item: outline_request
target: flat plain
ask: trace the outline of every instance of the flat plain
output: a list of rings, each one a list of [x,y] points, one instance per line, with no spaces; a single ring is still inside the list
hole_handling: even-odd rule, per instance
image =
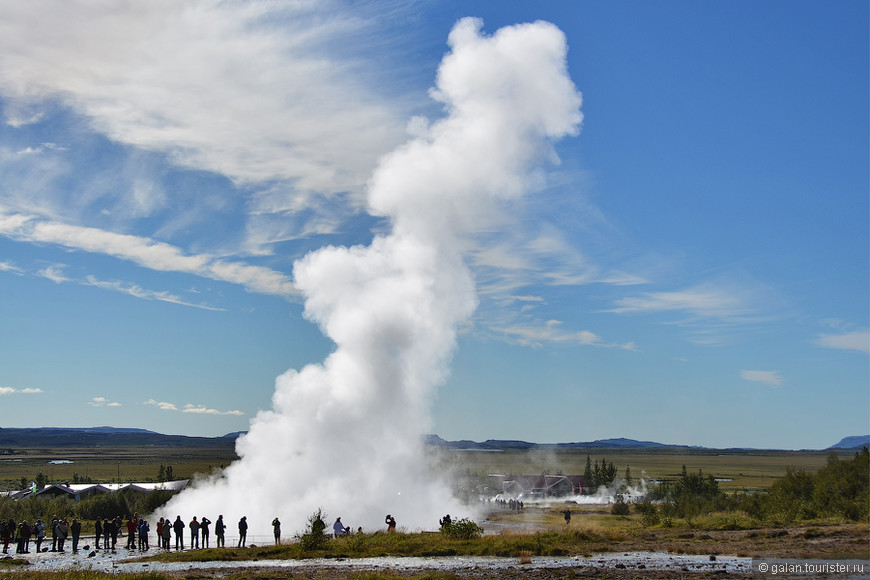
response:
[[[556,452],[551,449],[511,450],[500,452],[480,452],[430,448],[430,458],[442,467],[448,467],[458,474],[481,477],[491,474],[514,475],[583,475],[588,457],[592,461],[613,463],[621,477],[628,466],[633,480],[663,481],[678,477],[684,465],[689,472],[702,471],[720,480],[720,489],[726,492],[743,490],[752,491],[766,489],[789,468],[814,472],[826,463],[831,451],[731,450],[672,448],[632,449],[574,449]],[[174,478],[188,478],[198,474],[206,474],[229,464],[237,458],[232,441],[223,446],[167,446],[17,447],[12,455],[0,455],[0,489],[17,489],[22,477],[31,482],[40,471],[52,482],[72,482],[76,475],[101,483],[125,482],[142,482],[157,481],[160,465],[172,466]],[[836,451],[837,457],[848,458],[854,456],[855,451]]]

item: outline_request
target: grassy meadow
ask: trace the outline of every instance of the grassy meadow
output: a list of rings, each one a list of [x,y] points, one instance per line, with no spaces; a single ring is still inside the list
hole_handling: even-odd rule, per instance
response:
[[[0,489],[18,489],[22,477],[32,482],[38,472],[45,474],[51,483],[72,482],[75,475],[88,477],[95,483],[113,483],[118,481],[119,473],[121,483],[158,481],[159,465],[172,466],[174,479],[190,478],[195,474],[206,474],[217,468],[228,465],[237,458],[232,445],[224,447],[163,447],[153,446],[72,448],[68,447],[50,448],[20,448],[15,450],[15,455],[0,455]],[[51,464],[56,460],[71,461],[72,463]]]
[[[690,472],[702,471],[720,480],[719,487],[726,492],[743,490],[752,491],[766,489],[789,468],[814,472],[824,466],[829,455],[826,451],[775,451],[681,450],[669,449],[585,449],[555,452],[547,450],[496,452],[468,452],[446,451],[438,459],[443,465],[459,472],[476,474],[533,475],[544,474],[583,475],[588,455],[594,461],[613,463],[619,475],[624,476],[626,467],[630,467],[631,475],[635,482],[642,478],[658,481],[672,480],[680,476],[683,465]],[[854,456],[854,451],[837,453],[841,458]]]
[[[678,477],[684,464],[689,471],[702,470],[720,480],[720,489],[726,492],[742,490],[753,491],[766,489],[790,467],[815,472],[824,465],[830,452],[818,451],[734,451],[686,449],[596,449],[553,452],[549,450],[486,452],[444,450],[430,453],[440,469],[450,469],[459,475],[483,477],[489,474],[524,475],[553,474],[582,475],[586,466],[587,455],[594,461],[603,459],[614,464],[621,477],[629,466],[633,479],[668,480]],[[172,466],[175,479],[188,478],[198,474],[206,474],[230,463],[237,458],[233,448],[229,445],[225,447],[170,447],[28,448],[16,449],[16,455],[0,455],[0,489],[18,489],[22,476],[31,482],[39,471],[46,475],[50,482],[72,482],[75,475],[87,477],[96,483],[118,481],[119,473],[121,483],[157,481],[159,465]],[[854,451],[838,453],[843,458],[854,456]],[[65,460],[73,463],[51,464],[55,460]]]

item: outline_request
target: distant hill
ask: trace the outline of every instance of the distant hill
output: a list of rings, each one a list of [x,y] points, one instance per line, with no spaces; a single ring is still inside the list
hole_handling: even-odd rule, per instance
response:
[[[232,432],[219,437],[193,437],[178,435],[167,435],[144,429],[101,426],[85,428],[0,428],[0,453],[9,449],[41,447],[114,447],[137,446],[186,447],[233,447],[237,438],[247,431]],[[434,433],[423,437],[425,444],[450,449],[473,451],[545,450],[602,449],[658,449],[666,453],[670,450],[703,450],[707,448],[696,446],[672,445],[649,441],[642,441],[624,438],[601,439],[588,442],[554,443],[537,443],[518,440],[501,440],[491,439],[481,442],[467,440],[446,441]],[[865,446],[870,447],[870,435],[847,437],[827,449],[860,449]]]
[[[846,437],[836,444],[827,449],[855,449],[859,450],[864,447],[870,447],[870,435],[865,435],[863,436],[854,436]]]
[[[231,438],[234,440],[243,435],[247,433],[247,431],[238,431],[234,432],[228,433],[222,436],[222,438]]]
[[[207,447],[234,446],[235,438],[190,437],[178,435],[166,435],[143,429],[104,427],[93,428],[0,428],[0,449],[8,449],[42,447],[115,447],[138,446],[187,447]]]
[[[556,449],[562,450],[567,449],[609,448],[607,449],[624,448],[690,448],[686,446],[670,445],[648,441],[640,441],[623,438],[604,439],[590,442],[583,442],[544,444],[535,443],[518,440],[488,440],[481,443],[466,440],[456,441],[447,441],[435,434],[425,435],[424,439],[427,444],[453,449],[489,451],[500,450]]]

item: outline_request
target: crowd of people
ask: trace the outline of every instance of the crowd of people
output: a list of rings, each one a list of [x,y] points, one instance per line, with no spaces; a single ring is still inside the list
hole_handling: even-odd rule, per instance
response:
[[[70,524],[67,519],[54,516],[50,525],[38,519],[32,525],[26,521],[16,523],[12,518],[7,521],[0,520],[0,539],[3,545],[3,553],[7,555],[10,545],[14,545],[17,554],[29,554],[32,541],[35,545],[35,552],[64,552],[67,539],[71,539],[73,554],[78,552],[83,524],[75,518]],[[157,547],[170,551],[173,536],[176,550],[185,550],[185,536],[189,533],[189,549],[209,548],[212,531],[215,537],[215,547],[224,547],[227,527],[221,514],[214,522],[204,516],[198,518],[194,516],[186,524],[179,514],[174,521],[167,517],[160,517],[156,524]],[[84,546],[86,550],[115,552],[119,538],[126,536],[126,549],[145,551],[151,548],[149,538],[152,528],[147,520],[135,513],[124,520],[119,516],[112,518],[97,518],[94,522],[94,546]],[[246,516],[242,516],[238,523],[238,548],[246,547],[248,525]],[[333,525],[333,537],[349,536],[353,530],[343,524],[339,516]],[[272,522],[275,545],[281,544],[281,523],[276,516]],[[384,520],[389,533],[396,532],[396,520],[389,513]],[[47,533],[51,538],[51,548],[41,546],[47,541]],[[356,533],[363,533],[361,526]]]
[[[30,554],[31,541],[35,544],[35,552],[64,552],[67,539],[71,539],[73,553],[78,553],[82,527],[81,522],[74,518],[70,524],[65,518],[54,517],[49,526],[39,518],[32,525],[25,520],[17,524],[12,518],[7,521],[0,520],[0,539],[3,545],[3,553],[8,555],[10,546],[15,545],[15,554]],[[97,518],[94,523],[94,547],[86,545],[86,549],[116,551],[118,540],[126,535],[126,550],[148,550],[151,546],[149,539],[151,525],[147,520],[135,514],[126,518],[126,522],[119,516],[112,518]],[[174,521],[161,517],[156,524],[157,546],[166,550],[170,549],[170,540],[174,535],[176,551],[185,549],[184,537],[188,529],[190,536],[190,549],[209,548],[212,526],[212,521],[205,517],[199,519],[195,516],[187,524],[178,515]],[[213,528],[217,547],[225,547],[225,525],[221,514],[214,523]],[[247,527],[246,517],[242,517],[239,523],[239,547],[245,547]],[[41,546],[51,533],[51,548]]]
[[[10,544],[15,544],[15,554],[30,554],[31,541],[34,543],[36,552],[49,551],[48,547],[43,549],[42,543],[47,540],[47,532],[51,535],[51,552],[64,552],[67,539],[71,539],[72,551],[77,552],[82,529],[81,523],[76,519],[72,519],[71,524],[66,518],[59,518],[54,516],[50,525],[38,518],[33,524],[25,520],[17,524],[11,517],[8,521],[0,520],[0,540],[3,544],[3,553],[8,555]]]

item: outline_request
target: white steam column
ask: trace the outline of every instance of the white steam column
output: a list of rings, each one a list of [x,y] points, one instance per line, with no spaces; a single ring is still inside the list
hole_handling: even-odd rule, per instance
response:
[[[421,435],[430,430],[429,406],[436,387],[446,381],[458,325],[468,320],[477,304],[473,279],[462,258],[469,236],[491,223],[501,201],[522,196],[533,188],[532,170],[542,162],[555,160],[550,141],[579,131],[581,98],[566,72],[566,41],[560,30],[545,21],[504,28],[489,37],[481,35],[479,19],[463,19],[448,36],[451,49],[442,62],[432,97],[445,104],[446,117],[431,124],[414,119],[414,139],[382,158],[367,188],[370,213],[390,219],[392,233],[375,237],[369,246],[327,247],[311,253],[294,265],[295,283],[305,296],[305,315],[336,343],[336,349],[324,362],[289,371],[277,378],[272,410],[260,412],[236,446],[240,458],[219,477],[181,493],[154,516],[224,516],[231,537],[238,519],[246,514],[251,534],[268,535],[272,518],[278,515],[288,532],[302,530],[308,515],[321,506],[332,520],[339,515],[347,526],[372,530],[384,527],[384,514],[392,513],[401,529],[434,529],[443,513],[468,514],[423,459]]]

